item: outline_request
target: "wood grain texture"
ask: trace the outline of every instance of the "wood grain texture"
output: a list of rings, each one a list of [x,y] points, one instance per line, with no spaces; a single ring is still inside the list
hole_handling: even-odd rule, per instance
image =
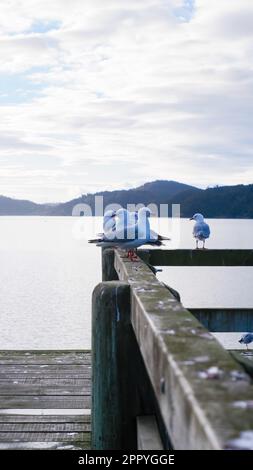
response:
[[[2,415],[0,413],[0,430],[2,425],[2,424],[11,423],[16,423],[27,424],[32,423],[39,424],[44,423],[49,424],[47,423],[59,424],[63,423],[64,424],[79,424],[90,425],[90,415],[31,415],[22,415],[16,414],[10,415],[12,414]]]
[[[253,250],[241,249],[208,249],[204,250],[188,249],[165,249],[167,250],[155,249],[148,250],[140,249],[138,254],[142,260],[149,263],[154,266],[253,266]]]
[[[42,441],[47,442],[54,441],[71,443],[76,441],[80,441],[88,443],[90,438],[89,433],[73,432],[26,432],[22,431],[14,432],[0,432],[0,442],[11,442]]]
[[[0,364],[30,364],[34,365],[39,364],[49,364],[78,365],[91,364],[91,352],[70,352],[63,352],[49,351],[45,352],[35,351],[0,351]]]
[[[137,419],[137,428],[138,446],[138,450],[163,450],[163,447],[155,416],[138,416]]]
[[[118,249],[115,254],[115,268],[121,281],[129,283],[131,290],[131,321],[159,406],[167,430],[175,449],[195,450],[227,449],[235,438],[239,439],[243,432],[253,428],[253,409],[246,405],[252,401],[252,387],[249,376],[242,368],[189,311],[185,309],[157,279],[148,267],[140,260],[134,263],[122,257]],[[213,367],[218,367],[217,376],[211,379],[208,370]],[[238,400],[246,403],[245,407],[237,407]],[[253,442],[248,442],[248,449],[253,450]]]
[[[84,441],[64,442],[55,442],[51,440],[46,442],[44,441],[31,441],[17,442],[19,441],[14,442],[10,441],[11,442],[0,442],[0,450],[87,450],[89,447],[89,442]],[[53,438],[54,436],[52,433],[52,436],[47,436]]]
[[[86,351],[59,351],[0,351],[0,449],[67,449],[71,450],[78,449],[86,449],[90,447],[90,415],[77,415],[77,410],[88,410],[91,406],[91,353]],[[46,410],[42,413],[57,412],[62,412],[62,414],[36,414]]]
[[[98,450],[119,449],[130,450],[137,449],[136,422],[136,416],[140,414],[149,414],[154,413],[155,398],[136,340],[130,320],[130,290],[128,284],[116,281],[101,282],[93,291],[92,326],[92,346],[93,362],[92,403],[92,448]]]

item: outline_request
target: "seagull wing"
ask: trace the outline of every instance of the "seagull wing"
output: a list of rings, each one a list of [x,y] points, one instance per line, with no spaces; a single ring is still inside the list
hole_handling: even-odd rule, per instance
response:
[[[197,222],[194,226],[193,230],[193,234],[195,238],[209,238],[210,234],[210,229],[209,225],[204,222]]]

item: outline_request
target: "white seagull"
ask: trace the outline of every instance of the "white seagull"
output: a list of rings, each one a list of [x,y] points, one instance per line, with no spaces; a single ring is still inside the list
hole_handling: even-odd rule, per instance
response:
[[[115,218],[116,214],[117,213],[113,210],[109,210],[105,212],[103,219],[103,229],[104,233],[110,232],[114,230],[115,230],[116,226]]]
[[[99,238],[90,240],[89,243],[96,243],[97,246],[102,247],[117,247],[128,251],[128,256],[132,260],[136,258],[135,249],[143,245],[148,244],[156,246],[161,246],[163,240],[169,240],[169,238],[164,237],[151,230],[150,227],[148,218],[152,212],[147,208],[143,207],[138,212],[138,219],[136,213],[130,213],[125,209],[119,209],[116,213],[117,220],[115,229],[109,233],[103,233]]]
[[[205,247],[205,241],[210,235],[210,228],[208,224],[204,221],[204,218],[202,214],[198,213],[196,213],[189,219],[195,221],[195,224],[193,228],[193,235],[196,240],[196,249],[198,249],[198,242],[201,241],[203,242],[203,250]]]
[[[240,338],[239,343],[244,344],[246,345],[247,351],[248,349],[248,344],[252,343],[253,341],[253,333],[247,333],[243,335],[242,334],[241,340]]]

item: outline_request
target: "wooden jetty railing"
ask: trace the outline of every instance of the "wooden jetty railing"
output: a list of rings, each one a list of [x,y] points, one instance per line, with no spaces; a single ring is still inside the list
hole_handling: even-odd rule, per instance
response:
[[[158,280],[146,263],[159,266],[171,265],[218,266],[253,266],[253,251],[243,250],[144,250],[139,252],[140,259],[136,262],[129,261],[117,250],[108,249],[103,251],[102,258],[103,281],[94,289],[92,323],[92,448],[97,449],[207,449],[253,449],[253,389],[250,377],[234,357],[219,344],[215,338],[190,311],[186,310],[169,289]]]

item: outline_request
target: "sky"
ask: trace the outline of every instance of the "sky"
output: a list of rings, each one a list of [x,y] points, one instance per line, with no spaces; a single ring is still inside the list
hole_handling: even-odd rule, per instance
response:
[[[253,134],[252,129],[253,105],[253,0],[9,0],[0,3],[0,194],[42,202],[67,201],[83,193],[132,187],[157,179],[174,180],[202,187],[253,182]]]

